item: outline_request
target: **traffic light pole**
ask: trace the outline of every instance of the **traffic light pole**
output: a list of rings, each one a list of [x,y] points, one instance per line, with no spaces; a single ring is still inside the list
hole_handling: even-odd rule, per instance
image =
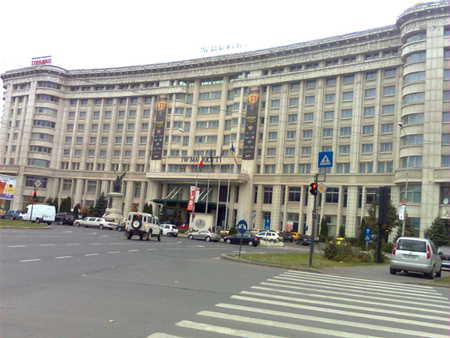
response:
[[[311,240],[310,245],[309,262],[309,266],[311,269],[313,262],[313,258],[315,241],[317,225],[317,190],[315,190],[313,207],[312,216]],[[317,189],[319,174],[315,174],[314,179],[314,183]]]

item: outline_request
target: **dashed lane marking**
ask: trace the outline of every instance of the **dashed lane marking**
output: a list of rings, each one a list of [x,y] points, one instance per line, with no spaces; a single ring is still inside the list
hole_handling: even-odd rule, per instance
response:
[[[88,253],[90,254],[85,254],[86,257],[93,256],[97,256],[100,254],[98,253]]]
[[[137,252],[140,250],[138,249],[130,249],[132,250],[128,250],[128,252]]]
[[[52,243],[45,243],[38,245],[42,247],[47,247],[56,246],[56,244]]]
[[[72,258],[72,256],[57,256],[59,257],[55,257],[55,259],[65,259]]]
[[[37,262],[41,260],[42,259],[23,259],[25,260],[20,260],[20,262]]]
[[[111,254],[120,253],[120,251],[109,251],[106,253]]]
[[[81,245],[81,243],[67,243],[66,246],[77,246]]]
[[[26,245],[9,245],[8,248],[21,248],[26,247]]]

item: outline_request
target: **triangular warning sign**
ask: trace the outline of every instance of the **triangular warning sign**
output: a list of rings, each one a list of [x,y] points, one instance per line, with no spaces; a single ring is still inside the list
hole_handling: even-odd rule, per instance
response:
[[[320,165],[324,166],[327,165],[331,165],[331,162],[327,155],[324,155],[321,160],[320,163]]]

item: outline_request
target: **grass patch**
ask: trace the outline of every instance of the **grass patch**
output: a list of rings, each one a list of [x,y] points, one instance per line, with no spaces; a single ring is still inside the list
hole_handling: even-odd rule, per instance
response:
[[[241,254],[241,258],[249,261],[279,265],[280,266],[290,268],[305,268],[309,267],[309,253],[265,253],[263,254]],[[361,266],[378,264],[372,262],[364,263],[357,261],[338,262],[330,260],[319,254],[314,254],[313,259],[313,268],[343,267],[348,266]],[[232,255],[233,257],[237,257],[237,255]]]
[[[430,282],[431,285],[442,286],[450,286],[450,276],[445,276],[447,277],[443,277],[440,279],[435,280],[431,281]]]
[[[47,224],[43,223],[44,224],[35,223],[27,221],[20,220],[0,219],[0,229],[3,228],[25,228],[29,227],[36,228],[43,228],[47,227]]]

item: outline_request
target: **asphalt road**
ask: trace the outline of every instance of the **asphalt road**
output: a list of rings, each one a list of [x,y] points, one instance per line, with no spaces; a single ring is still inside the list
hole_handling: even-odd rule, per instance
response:
[[[161,242],[153,241],[125,240],[122,233],[64,226],[55,226],[49,230],[0,230],[0,338],[30,337],[37,338],[115,337],[119,338],[138,337],[312,337],[336,336],[351,337],[447,336],[450,329],[448,322],[449,306],[447,290],[413,285],[406,285],[355,276],[312,274],[230,262],[219,259],[220,254],[237,250],[239,246],[165,237]],[[243,247],[246,252],[275,251],[284,249]]]

